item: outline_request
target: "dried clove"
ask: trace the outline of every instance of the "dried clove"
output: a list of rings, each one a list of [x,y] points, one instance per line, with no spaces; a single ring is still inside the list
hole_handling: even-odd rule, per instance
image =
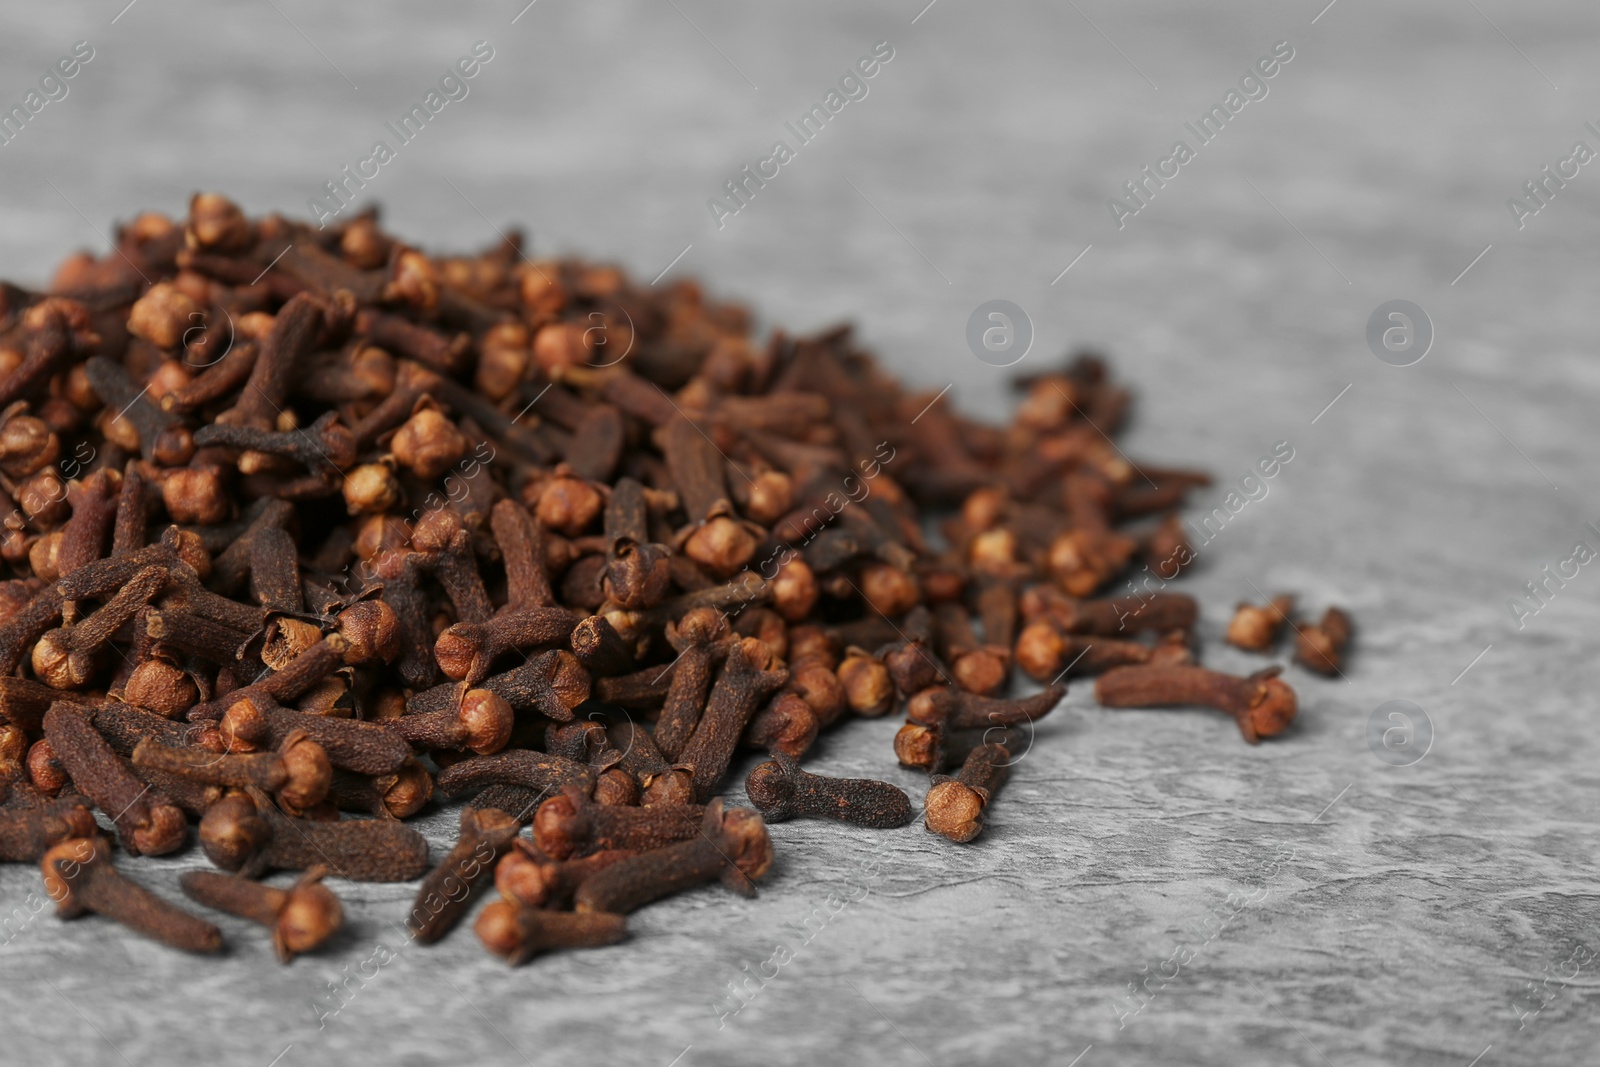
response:
[[[1129,708],[1193,705],[1211,707],[1234,715],[1244,739],[1252,744],[1281,733],[1293,721],[1297,708],[1295,691],[1277,677],[1282,667],[1270,667],[1247,677],[1234,676],[1196,666],[1127,666],[1104,674],[1097,681],[1095,691],[1097,701],[1106,707]]]
[[[771,655],[759,640],[747,638],[736,642],[730,650],[693,734],[675,758],[693,770],[695,801],[703,802],[709,799],[729,764],[741,736],[762,700],[789,680],[785,669],[765,669]]]
[[[1268,605],[1262,606],[1241,602],[1228,626],[1225,639],[1232,645],[1249,651],[1264,652],[1269,650],[1276,642],[1284,624],[1293,608],[1294,600],[1292,596],[1282,595],[1273,598]]]
[[[521,965],[539,953],[559,948],[603,946],[621,941],[626,932],[625,916],[598,912],[582,913],[560,912],[524,907],[505,900],[493,902],[484,908],[476,922],[476,932],[488,951],[507,960],[513,966]]]
[[[278,889],[241,877],[202,871],[186,872],[180,880],[184,893],[198,903],[239,916],[267,927],[271,931],[273,946],[281,962],[288,963],[297,955],[314,950],[334,935],[343,924],[343,909],[337,897],[322,882],[326,868],[314,867],[307,871],[289,889]]]
[[[725,809],[719,798],[707,805],[696,837],[624,858],[584,881],[574,894],[574,909],[580,913],[626,914],[653,900],[716,879],[743,895],[755,895],[754,883],[771,870],[772,848],[762,816],[745,808]]]
[[[637,853],[627,850],[610,850],[597,852],[582,858],[557,862],[548,858],[526,839],[517,837],[495,868],[495,886],[504,899],[531,908],[561,908],[570,906],[571,897],[586,880],[614,864]]]
[[[1049,713],[1066,693],[1066,686],[1052,685],[1041,692],[1028,697],[1009,699],[985,697],[958,690],[935,688],[922,691],[907,702],[908,721],[921,725],[939,725],[956,730],[994,726],[1010,726],[1033,721]]]
[[[1337,607],[1329,607],[1319,623],[1297,627],[1296,662],[1315,672],[1327,675],[1341,674],[1344,653],[1351,637],[1351,625],[1347,614]]]
[[[1012,754],[1003,745],[987,742],[973,749],[955,776],[935,775],[925,801],[925,826],[931,832],[938,833],[957,843],[970,842],[982,832],[988,802],[1008,777]]]
[[[534,817],[533,836],[535,844],[552,859],[563,860],[605,850],[620,849],[644,851],[686,839],[698,833],[706,810],[698,805],[630,807],[597,804],[583,789],[568,785],[540,805]]]
[[[187,821],[182,811],[164,796],[139,781],[116,755],[108,743],[96,731],[80,706],[58,701],[44,716],[42,725],[46,740],[77,788],[115,823],[122,846],[132,855],[171,853],[183,845],[187,836]]]
[[[69,838],[90,838],[97,833],[96,824],[88,807],[79,798],[68,797],[39,806],[0,808],[0,861],[17,862],[37,862],[53,846]]]
[[[329,822],[292,818],[280,812],[263,792],[249,788],[226,795],[206,812],[200,826],[200,842],[208,858],[221,869],[254,878],[271,869],[307,870],[325,864],[334,875],[356,881],[405,881],[420,876],[427,867],[427,841],[414,830],[393,820],[379,819]]]
[[[497,858],[510,844],[520,828],[517,818],[495,809],[462,809],[458,841],[441,863],[424,877],[406,926],[421,943],[433,943],[450,931],[465,913],[474,891],[492,875]]]
[[[746,780],[746,790],[752,802],[768,821],[781,821],[796,817],[825,818],[867,827],[892,828],[908,824],[913,817],[910,800],[902,790],[888,783],[869,779],[845,779],[824,777],[803,771],[797,760],[775,751],[769,759],[752,770]]]
[[[222,949],[221,935],[217,927],[170,904],[119,873],[110,861],[110,842],[102,836],[70,838],[51,847],[41,860],[47,894],[57,902],[57,915],[67,920],[89,912],[100,914],[150,938],[188,952],[215,953]]]

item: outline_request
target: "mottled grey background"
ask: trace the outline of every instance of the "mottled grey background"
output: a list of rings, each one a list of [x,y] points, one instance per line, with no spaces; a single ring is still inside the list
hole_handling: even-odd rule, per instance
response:
[[[368,186],[395,230],[431,247],[480,247],[517,221],[540,249],[618,260],[646,281],[673,267],[797,330],[848,319],[901,375],[971,412],[1003,413],[1006,377],[965,350],[965,319],[981,301],[1004,297],[1026,308],[1038,334],[1027,370],[1080,343],[1103,345],[1141,394],[1129,452],[1238,477],[1281,440],[1296,458],[1210,547],[1189,587],[1205,600],[1208,661],[1231,669],[1258,663],[1217,645],[1229,607],[1256,587],[1349,607],[1361,629],[1345,682],[1292,673],[1304,710],[1290,735],[1251,749],[1220,716],[1096,710],[1085,684],[1044,725],[978,843],[959,849],[914,828],[883,834],[808,823],[774,827],[780,864],[755,902],[710,888],[640,911],[627,944],[506,970],[461,934],[435,949],[406,948],[319,1032],[310,1003],[398,934],[410,887],[350,888],[351,928],[330,951],[280,968],[257,931],[229,922],[227,959],[184,959],[91,918],[66,927],[43,914],[0,945],[0,1009],[15,1062],[296,1064],[391,1063],[906,1063],[1490,1065],[1594,1062],[1597,947],[1594,702],[1600,573],[1587,567],[1520,631],[1506,601],[1582,539],[1597,548],[1595,298],[1596,176],[1586,169],[1519,233],[1505,202],[1600,120],[1600,10],[1581,2],[1301,0],[1291,3],[806,3],[536,3],[456,4],[183,3],[115,0],[8,8],[0,37],[0,98],[10,104],[75,40],[90,39],[97,57],[0,157],[0,271],[29,282],[143,207],[179,214],[193,189],[224,189],[252,211],[295,211],[479,38],[496,50],[480,77]],[[719,233],[704,203],[880,39],[896,51],[869,89]],[[1119,233],[1104,203],[1282,39],[1296,56],[1242,114]],[[1392,298],[1420,303],[1438,331],[1429,357],[1405,370],[1380,364],[1363,341],[1368,314]],[[877,873],[723,1030],[713,1007],[833,894],[853,893],[874,860]],[[1437,735],[1421,763],[1394,768],[1368,751],[1368,715],[1391,698],[1423,706]],[[851,724],[819,745],[814,766],[917,784],[888,754],[893,722]],[[28,907],[36,872],[0,869],[0,910]],[[167,892],[200,856],[128,864]],[[1131,1015],[1128,984],[1148,979],[1148,1004]],[[1212,937],[1232,893],[1251,901]],[[442,845],[453,815],[425,824]]]

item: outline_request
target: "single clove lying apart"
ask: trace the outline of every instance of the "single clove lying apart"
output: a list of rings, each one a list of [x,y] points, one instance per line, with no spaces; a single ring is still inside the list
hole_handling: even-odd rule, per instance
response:
[[[910,799],[902,790],[888,783],[869,779],[845,779],[820,776],[803,771],[797,760],[781,753],[773,753],[767,761],[757,765],[746,779],[746,793],[766,820],[773,822],[799,817],[830,819],[866,827],[891,828],[907,825],[913,817]]]
[[[273,946],[281,962],[288,963],[297,955],[314,950],[334,935],[343,924],[343,909],[337,897],[321,882],[327,871],[321,866],[307,870],[289,889],[277,889],[243,877],[203,871],[189,871],[181,877],[180,883],[185,894],[198,903],[250,920],[268,928],[271,933]]]
[[[1105,707],[1138,708],[1192,705],[1210,707],[1233,715],[1246,742],[1253,744],[1282,733],[1294,719],[1298,705],[1295,691],[1278,677],[1282,667],[1273,666],[1244,678],[1195,666],[1144,666],[1119,668],[1099,677],[1095,689],[1096,700]]]
[[[968,843],[982,833],[987,806],[1008,776],[1012,758],[1005,746],[991,743],[980,745],[972,750],[955,776],[935,775],[925,801],[925,826],[931,832],[938,833],[957,843]]]
[[[145,936],[178,949],[199,953],[215,953],[222,949],[222,936],[216,926],[176,907],[119,873],[112,864],[110,842],[105,837],[94,836],[67,839],[50,848],[40,860],[47,894],[56,902],[59,917],[70,920],[89,911],[104,916]]]
[[[1345,649],[1351,638],[1351,625],[1347,614],[1339,608],[1329,607],[1318,624],[1309,624],[1297,628],[1296,662],[1318,673],[1331,676],[1341,674]]]
[[[1276,642],[1294,607],[1294,597],[1287,595],[1275,596],[1266,606],[1240,602],[1226,630],[1225,640],[1236,647],[1249,651],[1268,652]]]

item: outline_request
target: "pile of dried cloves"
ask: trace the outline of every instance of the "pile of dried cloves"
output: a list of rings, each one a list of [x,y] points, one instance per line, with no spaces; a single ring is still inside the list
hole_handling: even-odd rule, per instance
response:
[[[490,951],[518,963],[545,949],[617,941],[632,909],[713,879],[747,894],[772,864],[767,822],[801,816],[899,828],[918,814],[894,784],[814,776],[799,761],[843,717],[908,713],[894,753],[932,776],[922,814],[929,831],[971,841],[1029,730],[1061,698],[1065,674],[1101,674],[1097,695],[1108,707],[1203,704],[1231,713],[1250,742],[1285,729],[1296,698],[1274,669],[1240,679],[1194,665],[1195,601],[1163,591],[1092,600],[1144,567],[1170,579],[1192,558],[1176,511],[1205,474],[1132,465],[1112,443],[1131,399],[1091,356],[1021,382],[1021,411],[1010,427],[983,426],[885,376],[847,330],[754,342],[744,310],[708,302],[691,281],[640,287],[612,267],[528,257],[519,234],[474,257],[431,258],[381,231],[373,213],[321,230],[274,216],[252,221],[223,196],[200,194],[181,223],[150,213],[121,228],[109,255],[70,257],[45,293],[0,285],[0,654],[0,859],[39,863],[62,918],[93,910],[180,949],[219,950],[219,929],[119,874],[97,811],[128,855],[178,853],[193,835],[217,871],[189,871],[181,887],[195,901],[266,925],[283,960],[322,944],[342,923],[341,903],[322,879],[424,880],[408,923],[419,941],[445,936],[492,880],[501,898],[480,911],[476,931]],[[426,840],[401,821],[443,798],[461,801],[459,842],[431,868]],[[1337,672],[1350,627],[1338,610],[1301,633],[1303,659]],[[753,811],[718,796],[741,748],[766,752],[745,783]],[[1269,648],[1285,606],[1234,620],[1240,646]],[[1048,686],[1035,696],[1007,697],[1014,666]],[[303,872],[290,887],[259,882],[271,870]]]

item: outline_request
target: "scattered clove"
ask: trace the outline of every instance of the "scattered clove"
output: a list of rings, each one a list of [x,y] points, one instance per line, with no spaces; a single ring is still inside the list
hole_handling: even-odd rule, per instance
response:
[[[1272,599],[1269,604],[1263,606],[1240,602],[1228,626],[1225,639],[1234,646],[1248,651],[1263,652],[1269,651],[1275,643],[1293,608],[1294,600],[1292,596],[1280,595]]]
[[[972,749],[955,776],[935,775],[925,801],[925,826],[931,832],[938,833],[957,843],[970,842],[983,831],[985,811],[993,795],[1007,779],[1012,755],[1002,744],[986,743]]]
[[[87,912],[103,915],[145,936],[181,950],[199,953],[215,953],[222,949],[221,933],[214,925],[173,906],[119,873],[110,861],[110,842],[102,836],[70,838],[50,847],[41,860],[47,894],[57,903],[57,914],[64,919],[75,918]]]
[[[874,828],[891,828],[907,825],[913,818],[910,800],[902,790],[888,783],[874,780],[829,778],[804,772],[796,759],[775,751],[769,759],[752,770],[746,780],[746,790],[752,802],[768,821],[781,821],[796,817],[825,818]]]
[[[288,963],[297,955],[314,950],[334,935],[343,924],[343,909],[338,899],[322,882],[326,868],[314,867],[307,871],[289,889],[278,889],[241,877],[202,871],[187,872],[180,880],[183,892],[198,903],[242,917],[267,927],[271,931],[273,946],[281,962]]]
[[[1211,707],[1234,715],[1244,739],[1252,745],[1281,733],[1293,721],[1298,706],[1295,691],[1277,677],[1282,668],[1274,666],[1243,678],[1195,666],[1139,666],[1119,668],[1101,676],[1094,687],[1097,701],[1106,707],[1129,708],[1193,705]]]
[[[592,912],[626,914],[655,899],[717,878],[730,888],[746,895],[754,895],[754,882],[765,876],[772,863],[772,847],[761,815],[747,809],[725,809],[720,798],[708,805],[695,837],[628,857],[585,880],[574,894],[574,908],[579,913]]]
[[[1297,627],[1296,662],[1317,673],[1332,676],[1342,673],[1344,653],[1351,637],[1351,623],[1345,612],[1335,607],[1329,607],[1319,623]]]

